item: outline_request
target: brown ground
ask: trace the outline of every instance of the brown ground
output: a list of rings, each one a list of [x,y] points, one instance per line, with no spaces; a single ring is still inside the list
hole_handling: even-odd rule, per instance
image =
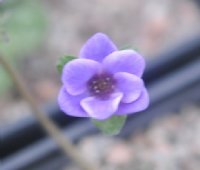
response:
[[[19,69],[26,81],[31,92],[39,104],[54,101],[57,95],[60,85],[59,76],[56,71],[55,64],[58,58],[66,54],[73,54],[77,55],[80,48],[85,41],[95,32],[103,32],[109,35],[119,47],[127,46],[132,46],[136,48],[148,59],[163,51],[173,48],[177,44],[200,33],[200,14],[199,9],[193,1],[183,0],[141,0],[137,1],[129,0],[117,0],[113,1],[103,0],[90,0],[86,1],[74,0],[65,0],[61,1],[49,0],[44,0],[44,4],[47,16],[49,20],[48,35],[43,45],[28,58],[22,61],[21,67]],[[99,136],[93,136],[82,140],[79,144],[80,150],[104,169],[109,170],[174,170],[198,170],[200,166],[200,126],[199,108],[192,106],[183,108],[181,115],[176,115],[155,121],[147,131],[138,134],[128,141],[118,140],[114,140],[111,138]],[[15,89],[10,91],[7,95],[0,97],[0,106],[1,110],[0,117],[0,122],[1,126],[9,125],[29,115],[30,110],[26,102],[20,98]],[[67,170],[75,170],[76,168],[72,167]]]
[[[164,117],[160,119],[155,120],[153,124],[145,131],[137,131],[139,132],[128,140],[123,140],[116,138],[115,139],[101,135],[95,135],[81,140],[78,146],[83,155],[87,155],[88,160],[92,161],[94,163],[99,166],[101,170],[199,170],[200,164],[200,125],[199,121],[200,107],[194,106],[187,106],[181,110],[181,115],[175,114],[169,117]],[[63,168],[65,170],[78,170],[77,167],[72,166]]]

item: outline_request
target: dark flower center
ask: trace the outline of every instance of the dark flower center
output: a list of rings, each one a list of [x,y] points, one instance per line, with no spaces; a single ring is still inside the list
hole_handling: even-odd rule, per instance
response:
[[[107,97],[114,91],[116,82],[112,75],[105,73],[104,74],[96,75],[93,76],[88,82],[88,88],[90,93],[95,96],[100,97],[102,98]]]

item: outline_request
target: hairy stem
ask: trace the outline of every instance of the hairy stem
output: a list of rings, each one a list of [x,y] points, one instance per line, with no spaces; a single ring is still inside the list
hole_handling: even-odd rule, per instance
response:
[[[35,101],[32,96],[29,92],[24,83],[21,76],[17,72],[9,63],[5,58],[0,55],[0,62],[11,78],[21,94],[26,100],[28,102],[40,124],[41,124],[46,131],[55,141],[63,152],[73,160],[81,169],[86,170],[97,170],[97,168],[93,165],[89,164],[84,158],[80,156],[80,152],[78,152],[74,146],[70,141],[70,140],[63,135],[60,131],[58,127],[54,124],[52,120],[48,118],[44,112],[38,107]]]

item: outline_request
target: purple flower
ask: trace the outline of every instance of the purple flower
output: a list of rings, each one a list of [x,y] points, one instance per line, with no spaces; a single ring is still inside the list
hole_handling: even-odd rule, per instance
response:
[[[87,41],[82,48],[78,59],[75,59],[69,62],[64,66],[62,74],[62,81],[63,85],[59,93],[58,102],[62,111],[69,115],[79,117],[89,117],[101,120],[106,119],[114,115],[125,115],[141,111],[147,108],[149,101],[148,93],[141,78],[145,67],[145,62],[142,56],[133,50],[123,50],[119,51],[110,39],[105,35],[101,33],[97,33]]]

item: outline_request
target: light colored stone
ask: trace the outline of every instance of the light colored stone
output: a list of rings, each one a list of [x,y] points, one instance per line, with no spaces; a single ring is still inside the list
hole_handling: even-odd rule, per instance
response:
[[[130,162],[133,157],[134,156],[132,151],[131,150],[130,146],[124,142],[120,142],[115,144],[110,148],[109,149],[106,156],[105,161],[109,163],[110,164],[121,165],[125,165],[129,163],[130,163]]]

